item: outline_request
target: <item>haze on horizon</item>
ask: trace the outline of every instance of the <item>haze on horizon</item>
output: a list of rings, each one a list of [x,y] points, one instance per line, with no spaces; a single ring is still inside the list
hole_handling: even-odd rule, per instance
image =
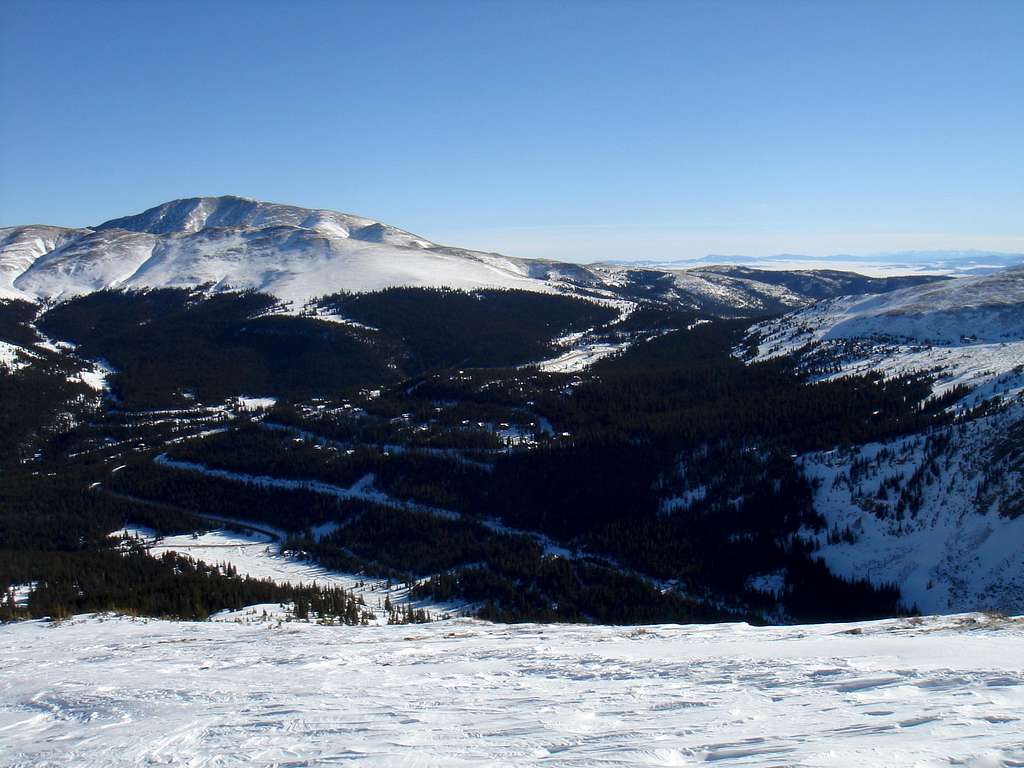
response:
[[[1024,4],[1009,1],[908,3],[606,2],[530,3],[305,3],[286,11],[271,2],[168,5],[0,1],[0,224],[92,225],[178,197],[227,193],[369,216],[440,242],[520,256],[582,261],[698,258],[708,254],[855,254],[934,249],[1024,251]]]

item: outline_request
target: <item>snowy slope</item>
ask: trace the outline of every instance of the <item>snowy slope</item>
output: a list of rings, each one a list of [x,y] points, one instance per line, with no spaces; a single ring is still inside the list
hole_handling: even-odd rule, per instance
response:
[[[550,291],[549,283],[529,276],[529,269],[515,259],[435,245],[413,234],[365,218],[322,210],[312,210],[233,197],[184,199],[158,206],[141,214],[107,222],[69,239],[45,241],[31,263],[14,252],[3,257],[11,266],[14,287],[22,293],[51,301],[107,288],[188,287],[210,283],[221,289],[254,289],[299,302],[341,290],[362,291],[397,285],[446,285],[463,288],[498,287]]]
[[[0,340],[0,370],[13,371],[18,370],[26,366],[35,354],[23,347]]]
[[[969,392],[952,407],[962,417],[979,404],[998,405],[991,414],[945,428],[892,441],[808,455],[800,459],[809,478],[817,483],[814,506],[827,520],[829,531],[816,536],[821,555],[834,573],[898,585],[905,603],[930,612],[985,608],[1024,611],[1024,506],[1024,269],[1016,268],[978,277],[966,277],[880,295],[831,299],[754,327],[747,340],[756,361],[788,354],[813,378],[824,379],[871,371],[888,376],[924,372],[936,378],[932,388],[938,395],[962,384]]]
[[[38,258],[52,251],[61,245],[85,233],[85,231],[42,225],[21,226],[0,229],[0,299],[7,298],[25,299],[30,297],[13,287],[15,279],[31,267]]]
[[[846,297],[822,301],[807,308],[755,326],[747,340],[757,348],[753,359],[761,360],[793,353],[810,371],[821,370],[829,377],[872,370],[890,374],[941,369],[937,393],[959,384],[977,387],[1013,377],[1024,364],[1024,268],[1015,268],[979,277],[959,278],[872,296]]]
[[[145,542],[150,555],[156,558],[166,552],[175,552],[212,564],[230,563],[239,575],[262,579],[271,579],[277,583],[294,585],[309,584],[341,588],[364,599],[366,611],[374,615],[373,623],[386,626],[388,618],[384,603],[386,599],[395,605],[410,605],[416,609],[427,611],[433,617],[459,616],[470,613],[475,606],[435,603],[425,600],[411,601],[408,586],[360,575],[329,570],[315,563],[288,556],[281,552],[280,542],[268,535],[254,532],[246,534],[217,530],[195,535],[180,535],[155,538],[152,531],[137,527],[130,527],[114,533],[114,537],[125,534]],[[316,535],[324,535],[336,524],[328,523]],[[217,617],[221,620],[235,618],[229,615]]]
[[[295,766],[304,765],[405,766],[807,766],[851,767],[1008,766],[1024,762],[1024,623],[967,616],[838,625],[756,628],[743,624],[631,627],[492,625],[466,619],[415,626],[354,627],[149,621],[94,616],[75,618],[56,627],[38,620],[0,627],[0,766]]]
[[[867,577],[876,583],[898,584],[904,603],[930,613],[984,609],[1020,612],[1024,607],[1024,402],[1020,399],[992,415],[922,435],[805,456],[802,460],[807,477],[818,482],[814,507],[825,517],[829,530],[812,537],[822,546],[819,552],[833,572],[848,578]],[[848,540],[829,540],[829,532],[850,532]]]
[[[15,288],[26,294],[49,300],[84,294],[106,288],[127,287],[128,281],[152,256],[158,240],[155,236],[119,230],[109,230],[104,232],[90,232],[72,240],[36,259],[31,266],[14,281]]]

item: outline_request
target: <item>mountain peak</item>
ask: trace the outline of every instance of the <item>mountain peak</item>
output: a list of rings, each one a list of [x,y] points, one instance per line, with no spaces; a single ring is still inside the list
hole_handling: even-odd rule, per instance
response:
[[[113,219],[96,226],[95,230],[121,229],[159,235],[191,234],[207,228],[259,229],[277,226],[289,226],[310,229],[322,229],[334,235],[349,236],[350,232],[378,223],[370,219],[324,209],[310,209],[289,205],[268,202],[232,195],[225,196],[181,198],[152,207],[138,214]]]
[[[52,300],[109,288],[186,287],[209,284],[224,289],[255,289],[295,302],[334,292],[375,290],[393,286],[449,286],[467,289],[512,288],[548,292],[553,289],[542,279],[533,279],[519,260],[436,245],[425,238],[369,218],[323,209],[312,209],[229,195],[174,199],[133,215],[113,219],[63,238],[41,238],[18,227],[0,245],[0,287],[5,295]]]

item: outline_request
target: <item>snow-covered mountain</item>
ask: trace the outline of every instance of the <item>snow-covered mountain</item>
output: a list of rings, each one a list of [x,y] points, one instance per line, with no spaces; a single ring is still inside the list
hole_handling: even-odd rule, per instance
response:
[[[129,217],[112,220],[86,230],[73,231],[47,227],[18,227],[0,231],[0,264],[21,297],[55,300],[109,288],[183,287],[210,284],[224,288],[261,290],[295,302],[343,290],[364,291],[395,285],[445,285],[464,288],[495,287],[548,291],[546,282],[530,276],[528,267],[516,260],[496,255],[439,246],[410,233],[362,217],[231,197],[178,199]]]
[[[35,307],[6,302],[6,337],[0,340],[0,370],[18,372],[19,380],[100,382],[111,368],[121,400],[156,407],[209,403],[244,394],[300,400],[355,386],[371,392],[404,378],[453,365],[469,367],[474,355],[507,355],[502,365],[540,364],[541,370],[580,373],[595,359],[666,335],[665,312],[612,313],[587,303],[519,294],[499,298],[513,302],[490,336],[465,333],[466,342],[435,351],[433,341],[484,322],[455,301],[450,319],[430,325],[426,340],[411,332],[434,317],[430,294],[415,295],[416,321],[397,316],[390,296],[347,297],[311,304],[317,296],[398,286],[498,287],[611,300],[624,309],[646,303],[694,311],[699,317],[669,318],[688,333],[704,320],[794,312],[756,324],[735,353],[755,361],[787,355],[814,380],[866,372],[927,374],[958,420],[917,435],[903,435],[899,422],[871,436],[884,442],[795,457],[815,486],[814,506],[828,521],[827,530],[798,533],[816,540],[834,573],[901,585],[906,603],[931,611],[1024,606],[1024,563],[1012,546],[1022,535],[1024,479],[1024,267],[973,277],[872,278],[850,272],[761,270],[742,265],[668,269],[526,260],[443,246],[379,222],[343,213],[223,197],[179,200],[86,229],[33,226],[0,230],[0,296],[45,303]],[[192,295],[185,318],[168,309],[185,298],[115,293],[76,303],[67,299],[108,288],[205,287],[260,290],[292,304],[284,308],[261,297]],[[522,347],[502,347],[538,306],[575,305],[567,319],[556,313],[523,336]],[[125,425],[116,425],[88,448],[105,451]],[[731,330],[709,339],[725,355],[736,338]],[[427,421],[420,426],[444,441],[451,425]],[[572,386],[530,383],[546,396],[545,386],[568,397]],[[223,326],[205,336],[214,303]],[[524,409],[534,406],[520,380],[514,381]],[[79,344],[74,353],[37,334]],[[88,394],[75,390],[57,405],[82,399]],[[767,584],[779,573],[756,573]],[[917,406],[904,397],[908,418]],[[155,445],[148,435],[141,452]]]
[[[80,236],[87,234],[89,230],[76,230],[44,225],[30,225],[0,229],[0,298],[24,298],[24,294],[14,289],[13,282],[31,268],[40,257],[57,249]]]
[[[708,267],[687,270],[529,260],[435,244],[420,236],[371,219],[348,214],[227,196],[187,198],[166,203],[140,213],[79,230],[42,226],[14,227],[0,230],[0,296],[52,302],[108,288],[131,289],[212,285],[219,289],[254,289],[300,305],[313,298],[342,291],[359,292],[395,286],[445,286],[466,289],[503,288],[588,295],[596,298],[657,301],[678,307],[724,315],[766,314],[801,307],[822,296],[890,289],[906,282],[881,280],[869,285],[862,276],[836,272],[803,272],[801,280],[779,280],[779,272]]]
[[[744,353],[756,361],[792,354],[797,365],[821,380],[865,372],[930,375],[936,395],[951,394],[956,401],[949,407],[961,418],[956,424],[886,442],[810,454],[800,459],[809,478],[815,481],[815,507],[827,518],[829,530],[815,536],[830,570],[845,576],[866,575],[876,582],[899,584],[905,602],[926,611],[951,611],[963,606],[1017,611],[1024,602],[1024,559],[1020,554],[1024,536],[1024,457],[1024,268],[1014,268],[997,273],[908,288],[883,295],[831,299],[752,328]]]

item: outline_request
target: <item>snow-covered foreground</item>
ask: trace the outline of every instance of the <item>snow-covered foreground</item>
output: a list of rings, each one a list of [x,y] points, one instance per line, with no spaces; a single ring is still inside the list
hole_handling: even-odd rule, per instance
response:
[[[88,616],[54,626],[41,620],[0,627],[0,763],[6,766],[233,765],[497,766],[504,765],[678,766],[700,764],[778,766],[1021,766],[1024,753],[1024,621],[967,616],[843,625],[755,628],[743,624],[630,628],[554,625],[496,626],[465,619],[424,625],[345,628],[290,623],[276,629],[261,625],[174,622]]]

